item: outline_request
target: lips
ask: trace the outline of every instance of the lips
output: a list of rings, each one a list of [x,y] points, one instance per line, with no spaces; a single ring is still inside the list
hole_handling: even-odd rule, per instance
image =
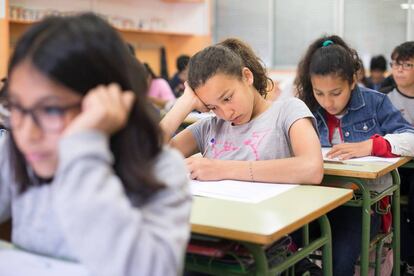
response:
[[[41,152],[33,152],[25,154],[25,156],[26,160],[31,163],[35,162],[39,162],[47,160],[50,156],[50,154]]]
[[[236,124],[240,123],[240,122],[242,119],[242,115],[240,115],[238,116],[232,120],[231,119],[232,124]]]

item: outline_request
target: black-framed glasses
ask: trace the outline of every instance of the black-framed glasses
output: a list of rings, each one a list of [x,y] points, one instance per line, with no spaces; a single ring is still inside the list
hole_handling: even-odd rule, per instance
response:
[[[7,127],[14,129],[21,127],[23,121],[27,114],[29,115],[35,124],[45,132],[56,132],[60,131],[64,128],[65,124],[65,116],[68,111],[81,108],[81,103],[76,103],[63,106],[59,105],[55,105],[47,104],[40,103],[31,108],[24,108],[19,104],[8,101],[7,103],[7,107],[9,111],[9,115]]]
[[[414,64],[413,63],[409,63],[405,62],[401,63],[394,61],[390,62],[391,69],[392,68],[396,69],[400,67],[404,70],[410,70],[414,68]]]

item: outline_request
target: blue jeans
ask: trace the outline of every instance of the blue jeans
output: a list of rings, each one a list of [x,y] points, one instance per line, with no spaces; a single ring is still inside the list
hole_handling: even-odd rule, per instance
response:
[[[330,212],[328,215],[329,220],[331,224],[333,249],[333,275],[338,276],[352,276],[354,273],[354,267],[360,255],[361,249],[362,225],[362,215],[361,208],[354,207],[342,206]],[[373,212],[371,219],[370,238],[372,238],[380,231],[381,223],[381,217],[377,213]]]
[[[401,179],[401,195],[408,195],[408,205],[401,208],[401,260],[406,262],[411,265],[414,265],[414,246],[413,248],[414,240],[414,169],[408,168],[399,168],[400,175]]]
[[[341,206],[328,213],[328,217],[330,222],[332,233],[333,268],[333,276],[350,276],[354,275],[354,268],[357,260],[358,260],[361,250],[362,224],[362,212],[361,208],[355,207]],[[380,230],[381,222],[381,216],[374,212],[371,216],[371,227],[370,235],[372,239]],[[317,224],[313,222],[310,226],[310,240],[318,234],[319,228]],[[299,230],[291,235],[294,242],[301,248],[301,231]]]

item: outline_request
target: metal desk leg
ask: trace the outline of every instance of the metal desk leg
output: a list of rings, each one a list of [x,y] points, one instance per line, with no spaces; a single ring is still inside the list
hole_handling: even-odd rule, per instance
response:
[[[333,272],[332,267],[332,239],[331,230],[330,226],[329,221],[326,215],[325,215],[318,219],[321,229],[321,237],[327,237],[328,241],[323,245],[322,250],[322,261],[323,275],[332,275]]]
[[[361,244],[360,267],[360,275],[368,275],[369,263],[369,253],[370,237],[371,215],[371,197],[369,189],[366,188],[366,182],[362,179],[353,178],[353,182],[358,186],[359,190],[362,194],[362,215]]]
[[[269,275],[269,268],[267,258],[263,249],[261,245],[254,244],[245,242],[241,243],[249,250],[253,257],[255,262],[256,268],[256,272],[255,274],[259,276],[265,275]]]

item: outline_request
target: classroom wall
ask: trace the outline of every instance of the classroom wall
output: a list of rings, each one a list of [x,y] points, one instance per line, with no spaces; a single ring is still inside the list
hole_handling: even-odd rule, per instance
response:
[[[120,33],[122,37],[136,48],[136,55],[141,61],[149,63],[149,64],[158,75],[160,71],[160,47],[165,46],[166,50],[169,76],[172,76],[176,70],[175,63],[178,56],[182,54],[186,54],[191,55],[211,44],[211,39],[210,35],[197,36],[187,35],[174,35],[151,33],[126,32],[124,31]],[[31,24],[11,23],[10,36],[10,52],[11,54],[18,39]],[[8,48],[8,43],[5,43],[5,48]]]
[[[108,0],[81,0],[67,1],[59,0],[55,1],[41,0],[9,0],[10,6],[28,8],[34,12],[22,13],[30,18],[21,20],[13,20],[17,12],[12,12],[10,27],[10,52],[12,52],[16,41],[31,24],[24,20],[32,20],[38,13],[46,10],[63,12],[82,11],[93,11],[106,16],[119,27],[121,36],[136,48],[136,55],[141,61],[149,63],[157,75],[160,73],[160,47],[165,46],[169,76],[173,75],[176,69],[176,58],[182,54],[191,55],[211,44],[210,23],[211,9],[209,0],[186,3],[179,2],[167,3],[161,0],[148,1],[144,0],[124,0],[120,1]],[[141,21],[143,29],[136,29]]]
[[[2,78],[6,76],[7,68],[7,64],[9,53],[9,27],[7,19],[8,15],[8,10],[7,8],[8,4],[8,0],[0,0],[0,78]]]

